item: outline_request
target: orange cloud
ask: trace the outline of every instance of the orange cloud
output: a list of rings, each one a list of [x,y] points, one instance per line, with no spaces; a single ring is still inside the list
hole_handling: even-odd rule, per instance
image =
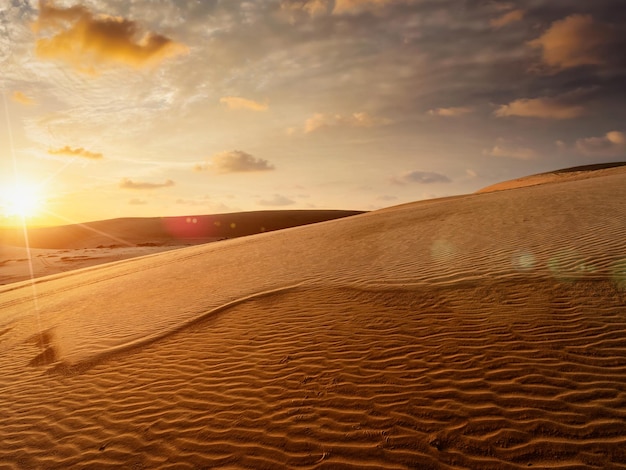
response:
[[[392,123],[389,119],[376,117],[364,112],[358,112],[347,116],[339,114],[329,114],[317,113],[305,121],[304,130],[305,133],[311,133],[322,128],[343,126],[348,127],[372,127],[384,125]]]
[[[256,172],[263,171],[270,171],[276,169],[267,160],[255,157],[243,151],[237,150],[232,150],[219,153],[213,156],[209,163],[199,164],[195,165],[194,171],[203,171],[208,170],[223,174],[228,173]]]
[[[12,96],[13,101],[14,101],[21,104],[29,106],[29,105],[33,105],[35,102],[34,100],[23,93],[19,91],[15,91]]]
[[[443,183],[450,183],[451,179],[447,176],[443,174],[427,171],[416,170],[402,173],[401,175],[392,177],[390,181],[395,184],[402,185],[412,183],[424,184]]]
[[[281,10],[289,12],[303,12],[312,17],[315,17],[327,14],[331,7],[330,0],[283,0],[281,4]]]
[[[396,3],[411,3],[412,0],[335,0],[335,5],[333,10],[333,14],[353,14],[383,7],[389,4]]]
[[[576,140],[576,148],[583,154],[591,156],[607,156],[609,157],[622,155],[626,154],[626,135],[624,132],[616,131],[611,131],[600,137],[593,137]]]
[[[231,109],[246,109],[256,111],[266,111],[269,107],[267,103],[261,103],[251,100],[239,97],[230,96],[220,98],[220,103],[227,105]]]
[[[538,157],[535,151],[529,148],[522,147],[508,146],[501,144],[500,145],[496,145],[490,150],[485,150],[482,154],[495,157],[518,159],[523,160],[529,160]]]
[[[40,0],[39,9],[39,16],[33,28],[40,37],[45,32],[52,32],[49,36],[39,38],[36,43],[36,54],[43,59],[60,59],[82,72],[95,74],[99,66],[110,64],[120,64],[138,67],[154,65],[168,58],[189,52],[187,47],[159,34],[149,32],[141,33],[137,23],[123,18],[92,14],[88,9],[80,5],[64,8],[54,6],[51,1]]]
[[[296,13],[301,12],[311,17],[315,17],[324,16],[328,14],[339,15],[352,15],[379,10],[387,5],[398,4],[408,4],[413,3],[417,0],[318,0],[282,0],[281,5],[281,10],[290,13]]]
[[[141,190],[156,189],[174,186],[176,184],[170,179],[169,179],[162,183],[139,182],[133,181],[127,178],[123,178],[119,186],[120,188],[125,189]]]
[[[503,27],[511,23],[516,22],[522,20],[525,14],[525,10],[517,9],[503,14],[499,17],[491,20],[490,24],[493,28],[498,29]]]
[[[505,105],[501,105],[494,113],[497,117],[506,117],[513,116],[530,117],[550,119],[569,119],[578,117],[584,114],[584,107],[577,105],[565,104],[556,99],[543,97],[532,99],[519,99]]]
[[[454,117],[464,115],[472,112],[472,109],[468,107],[452,107],[448,108],[442,108],[432,109],[428,111],[428,114],[435,116],[450,117]]]
[[[585,65],[603,65],[606,61],[604,55],[606,46],[612,42],[612,31],[608,25],[600,23],[594,21],[590,15],[575,14],[555,22],[538,38],[529,42],[528,45],[541,50],[543,64],[558,70]]]
[[[74,157],[78,157],[90,159],[100,159],[104,157],[101,153],[91,152],[82,148],[72,148],[68,146],[64,147],[59,149],[49,149],[48,153],[52,155],[62,155]]]

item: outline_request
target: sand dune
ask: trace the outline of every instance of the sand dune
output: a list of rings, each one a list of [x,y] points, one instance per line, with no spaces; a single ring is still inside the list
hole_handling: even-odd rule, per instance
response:
[[[0,287],[0,460],[9,468],[472,468],[626,468],[626,192],[626,167],[589,172],[570,180],[412,204],[338,220],[136,258]]]
[[[262,211],[227,214],[156,218],[126,218],[60,226],[28,229],[28,244],[23,229],[0,228],[0,285],[64,272],[189,246],[245,236],[345,217],[362,213],[357,211],[320,210],[284,210],[280,211]]]
[[[626,162],[614,162],[610,163],[597,164],[573,167],[524,177],[495,184],[482,189],[476,192],[480,193],[512,189],[529,186],[578,180],[615,174],[619,174],[623,169],[622,167],[626,165]]]
[[[30,247],[46,249],[75,249],[96,248],[104,246],[171,245],[199,244],[217,240],[234,238],[345,217],[362,213],[358,211],[326,210],[278,210],[274,211],[260,211],[206,215],[195,215],[180,217],[136,218],[125,218],[59,226],[30,229],[28,234]],[[5,229],[0,232],[0,240],[3,244],[21,246],[25,245],[23,229],[11,230]]]

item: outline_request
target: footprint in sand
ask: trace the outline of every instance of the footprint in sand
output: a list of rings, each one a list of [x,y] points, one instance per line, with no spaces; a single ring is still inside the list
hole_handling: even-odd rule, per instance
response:
[[[49,365],[58,361],[58,356],[57,351],[54,345],[54,339],[53,330],[50,329],[28,338],[27,343],[35,344],[41,348],[41,352],[32,359],[28,364],[34,367]]]

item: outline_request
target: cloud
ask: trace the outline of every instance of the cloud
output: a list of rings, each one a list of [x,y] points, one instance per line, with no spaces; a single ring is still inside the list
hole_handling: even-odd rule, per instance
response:
[[[282,195],[276,194],[270,199],[263,199],[259,201],[259,204],[263,206],[285,206],[295,204],[295,201]]]
[[[579,105],[574,105],[565,103],[558,99],[554,98],[541,97],[532,99],[519,99],[505,105],[501,105],[494,113],[498,117],[518,116],[551,119],[570,119],[578,117],[584,114],[584,108]]]
[[[304,132],[308,134],[324,128],[335,127],[364,127],[368,128],[390,124],[391,120],[384,118],[375,117],[365,112],[357,112],[347,116],[339,114],[329,114],[317,113],[306,120],[304,127]]]
[[[62,155],[74,157],[78,157],[90,159],[103,159],[103,153],[92,152],[85,149],[81,147],[79,148],[73,148],[66,146],[58,149],[49,149],[48,153],[52,155]]]
[[[12,96],[13,101],[27,106],[35,104],[34,100],[23,93],[19,91],[15,91]]]
[[[439,173],[433,172],[414,170],[392,178],[391,181],[396,184],[418,183],[419,184],[446,183],[451,182],[450,178],[445,175]]]
[[[132,198],[134,199],[129,200],[128,204],[131,205],[146,205],[148,201],[136,198]]]
[[[335,15],[356,15],[369,12],[376,12],[387,6],[403,4],[408,4],[415,3],[415,0],[333,0],[295,0],[283,0],[281,3],[281,10],[290,13],[304,13],[311,17],[325,16],[330,14]]]
[[[561,70],[584,65],[602,65],[606,63],[606,48],[613,40],[613,33],[609,25],[594,21],[591,15],[574,14],[555,22],[538,38],[527,43],[531,47],[541,49],[541,57],[544,64],[557,70]]]
[[[347,14],[355,14],[375,10],[394,3],[410,3],[410,0],[335,0],[335,5],[332,13],[338,15]]]
[[[491,20],[490,23],[491,27],[495,29],[499,29],[509,24],[514,22],[521,21],[525,15],[525,10],[520,9],[516,9],[503,14],[497,18]]]
[[[137,22],[118,17],[95,15],[83,5],[75,5],[68,8],[56,7],[50,0],[40,0],[38,18],[33,28],[39,37],[36,42],[36,54],[42,59],[61,59],[79,71],[93,74],[97,73],[97,67],[109,64],[120,64],[138,67],[154,65],[168,58],[189,52],[187,47],[159,34],[150,32],[141,32]],[[49,32],[48,36],[40,37]]]
[[[463,115],[473,112],[472,108],[468,107],[451,107],[447,108],[442,108],[432,109],[428,111],[428,114],[435,116],[450,117],[454,117]]]
[[[123,178],[120,183],[119,187],[123,189],[141,190],[152,189],[156,189],[174,186],[176,184],[170,179],[169,179],[162,183],[138,182],[133,181],[127,178]]]
[[[220,102],[226,105],[231,109],[239,110],[242,109],[246,109],[256,111],[266,111],[269,107],[267,103],[261,103],[251,100],[239,97],[231,96],[221,97]]]
[[[498,144],[489,150],[485,150],[482,154],[495,157],[519,159],[522,160],[530,160],[536,158],[537,156],[536,152],[532,149],[524,147],[510,146],[505,145],[507,144]]]
[[[290,13],[296,13],[301,12],[312,17],[316,17],[329,14],[332,10],[332,3],[328,0],[283,0],[281,3],[281,10]]]
[[[626,133],[619,131],[611,131],[600,137],[593,137],[576,140],[576,148],[582,153],[589,156],[605,156],[609,157],[622,155],[626,154]]]
[[[220,173],[255,172],[264,171],[268,171],[276,169],[268,161],[260,158],[256,158],[245,152],[238,150],[232,150],[219,153],[213,156],[209,162],[204,164],[198,164],[193,168],[197,171],[210,170]]]

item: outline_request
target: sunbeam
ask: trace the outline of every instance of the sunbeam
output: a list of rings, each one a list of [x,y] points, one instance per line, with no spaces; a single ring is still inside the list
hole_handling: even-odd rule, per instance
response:
[[[78,222],[55,212],[47,210],[46,214],[50,215],[69,224],[75,225],[97,234],[104,236],[112,240],[120,243],[125,245],[129,247],[135,247],[136,244],[115,236],[109,233],[93,228],[86,224]]]
[[[10,193],[9,204],[15,204],[10,210],[15,211],[15,215],[19,217],[21,227],[23,234],[28,263],[33,306],[37,319],[38,329],[40,344],[43,348],[43,340],[41,326],[40,311],[36,284],[28,231],[26,220],[27,212],[34,208],[35,204],[30,194],[26,199],[18,200],[21,192],[16,192]],[[13,132],[10,119],[7,99],[5,90],[2,93],[8,137],[9,148],[13,167],[14,188],[19,188],[18,177],[17,161],[14,142]],[[27,203],[26,201],[32,201]]]

